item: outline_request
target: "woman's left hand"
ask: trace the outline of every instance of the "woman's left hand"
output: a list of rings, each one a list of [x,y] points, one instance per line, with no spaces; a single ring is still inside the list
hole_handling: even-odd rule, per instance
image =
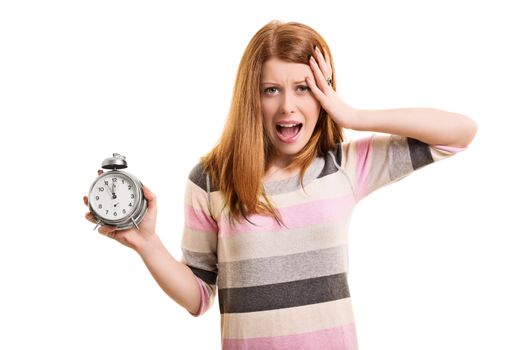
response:
[[[322,107],[333,120],[340,126],[348,129],[355,128],[357,120],[356,110],[345,103],[327,82],[328,78],[332,79],[332,71],[328,54],[323,55],[318,47],[315,48],[315,58],[311,55],[310,62],[310,66],[315,78],[315,83],[308,77],[306,77],[307,84],[315,97],[320,103]]]

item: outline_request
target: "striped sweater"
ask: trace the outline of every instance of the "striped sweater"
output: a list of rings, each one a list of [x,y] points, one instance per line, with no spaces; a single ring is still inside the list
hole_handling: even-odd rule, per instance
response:
[[[298,175],[289,179],[263,183],[266,193],[281,215],[285,226],[280,226],[269,216],[249,215],[250,222],[231,223],[220,192],[210,181],[200,163],[190,172],[185,195],[185,223],[181,246],[183,263],[191,268],[200,286],[201,296],[200,310],[194,316],[199,316],[209,309],[217,292],[221,318],[222,350],[317,349],[358,349],[358,345],[348,282],[348,230],[353,209],[360,200],[377,189],[405,177],[415,170],[459,152],[464,149],[442,146],[431,146],[415,139],[395,135],[374,134],[360,139],[340,144],[326,155],[315,159],[305,172],[303,189]]]

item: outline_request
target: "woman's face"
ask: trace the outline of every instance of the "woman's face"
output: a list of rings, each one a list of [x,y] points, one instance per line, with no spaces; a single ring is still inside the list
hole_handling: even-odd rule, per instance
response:
[[[306,145],[312,134],[318,119],[321,107],[319,102],[311,92],[305,80],[307,76],[315,82],[313,73],[307,64],[285,62],[273,57],[264,63],[262,71],[261,99],[264,130],[271,143],[274,158],[270,160],[285,166],[292,161],[294,156]]]

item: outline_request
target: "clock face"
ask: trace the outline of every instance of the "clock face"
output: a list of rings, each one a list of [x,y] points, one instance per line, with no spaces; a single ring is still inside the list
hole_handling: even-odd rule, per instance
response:
[[[138,195],[138,189],[130,178],[122,174],[109,172],[100,176],[95,183],[91,191],[89,200],[91,208],[102,218],[108,220],[119,220],[124,218],[131,214],[137,205]]]

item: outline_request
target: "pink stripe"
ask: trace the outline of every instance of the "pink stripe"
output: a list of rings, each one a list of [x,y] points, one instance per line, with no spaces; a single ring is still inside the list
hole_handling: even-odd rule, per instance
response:
[[[368,194],[369,190],[368,183],[368,177],[370,170],[371,166],[372,148],[372,140],[373,136],[368,136],[370,137],[363,138],[356,141],[356,175],[356,186],[357,184],[356,192],[357,200],[358,200]]]
[[[207,232],[212,232],[216,233],[218,229],[217,227],[217,223],[202,210],[193,208],[189,205],[185,205],[185,225],[189,228],[193,230]]]
[[[279,211],[284,223],[288,229],[295,229],[323,223],[328,223],[345,217],[350,215],[354,204],[354,200],[352,195],[348,195],[342,197],[325,199],[303,204],[282,208]],[[250,215],[248,219],[256,225],[253,225],[245,220],[232,226],[226,216],[221,216],[219,223],[220,229],[219,235],[226,236],[242,233],[251,232],[269,232],[283,230],[272,217],[261,215]]]
[[[357,350],[358,346],[355,325],[353,323],[339,327],[312,332],[284,336],[272,337],[265,337],[246,339],[224,339],[222,349],[225,350],[276,350],[280,349],[315,350],[323,349],[336,350]]]
[[[441,145],[432,145],[431,147],[450,152],[454,153],[458,153],[462,151],[466,150],[466,148],[455,147],[451,146]]]
[[[209,296],[208,291],[205,285],[205,284],[206,283],[196,276],[194,276],[197,281],[199,285],[200,290],[201,302],[200,306],[199,311],[195,314],[190,313],[192,316],[197,317],[201,315],[208,310],[209,306],[210,306],[209,301]]]

